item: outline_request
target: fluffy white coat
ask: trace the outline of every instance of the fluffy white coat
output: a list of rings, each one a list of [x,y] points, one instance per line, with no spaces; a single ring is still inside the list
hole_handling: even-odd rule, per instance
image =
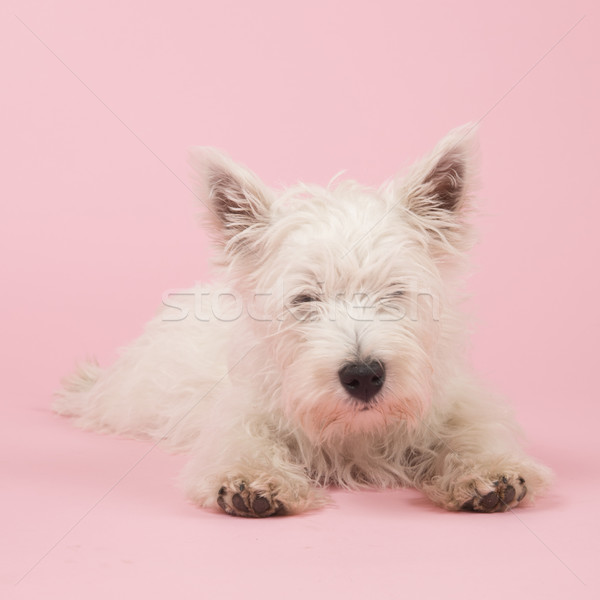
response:
[[[470,205],[472,136],[469,126],[451,132],[428,157],[414,165],[408,173],[374,190],[348,181],[324,187],[301,185],[275,194],[252,173],[211,148],[193,151],[200,200],[204,203],[215,244],[217,283],[165,296],[162,309],[138,340],[126,348],[114,365],[104,369],[93,363],[84,364],[66,381],[55,402],[56,412],[73,417],[77,426],[109,433],[161,440],[172,449],[191,452],[183,480],[188,497],[200,506],[217,507],[232,515],[259,516],[303,511],[324,504],[326,484],[350,487],[416,486],[437,504],[450,510],[501,511],[535,497],[549,481],[550,471],[527,456],[518,442],[517,428],[507,407],[493,399],[469,372],[464,355],[464,329],[459,311],[464,256],[471,242],[468,214]],[[340,379],[343,365],[367,365],[376,363],[386,370],[373,399],[357,398]]]

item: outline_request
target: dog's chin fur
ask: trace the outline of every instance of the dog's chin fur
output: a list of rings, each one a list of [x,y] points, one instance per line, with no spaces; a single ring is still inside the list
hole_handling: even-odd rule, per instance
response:
[[[325,503],[324,484],[354,487],[415,485],[441,507],[489,512],[509,509],[535,497],[550,481],[550,472],[523,453],[512,414],[480,386],[464,364],[464,324],[460,314],[461,284],[465,255],[472,238],[468,218],[471,202],[473,134],[468,126],[451,132],[435,150],[405,174],[374,190],[346,181],[324,188],[302,184],[276,194],[253,174],[214,149],[196,149],[191,158],[197,174],[198,191],[215,245],[216,283],[169,295],[140,338],[123,351],[116,363],[105,370],[92,362],[81,365],[58,393],[54,409],[87,429],[163,441],[170,448],[192,453],[183,480],[189,497],[200,506],[218,506],[231,515],[254,516],[299,512]],[[383,365],[385,377],[371,400],[357,399],[341,381],[342,366],[375,363]]]

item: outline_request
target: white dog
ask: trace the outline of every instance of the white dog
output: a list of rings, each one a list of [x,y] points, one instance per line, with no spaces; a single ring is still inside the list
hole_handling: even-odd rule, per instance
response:
[[[218,283],[166,296],[161,312],[110,369],[87,363],[66,380],[54,406],[58,413],[74,417],[79,427],[163,441],[172,449],[192,452],[183,478],[189,499],[201,506],[219,506],[228,514],[251,517],[300,512],[326,503],[323,485],[332,484],[351,488],[415,486],[441,507],[486,512],[505,511],[538,494],[550,480],[550,471],[527,456],[520,447],[511,413],[481,388],[465,366],[463,326],[459,315],[461,268],[470,240],[467,218],[470,200],[472,134],[467,126],[451,132],[427,158],[417,163],[406,175],[375,189],[344,181],[325,188],[303,184],[276,194],[253,174],[214,149],[197,149],[193,154],[201,202],[205,203],[216,245]]]

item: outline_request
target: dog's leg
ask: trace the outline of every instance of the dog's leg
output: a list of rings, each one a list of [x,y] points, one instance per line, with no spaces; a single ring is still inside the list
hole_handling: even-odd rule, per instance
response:
[[[312,481],[303,465],[294,460],[291,450],[280,441],[274,440],[265,427],[258,427],[253,431],[241,424],[232,428],[213,428],[209,437],[202,440],[192,452],[192,457],[183,474],[183,484],[189,500],[200,506],[214,508],[219,507],[230,515],[249,517],[266,517],[278,514],[294,514],[326,504],[325,493]]]
[[[94,362],[85,363],[72,375],[66,378],[61,389],[56,393],[54,409],[57,413],[73,418],[77,426],[106,433],[159,440],[173,450],[188,450],[201,433],[214,399],[221,394],[221,387],[227,387],[226,347],[229,336],[230,322],[212,319],[208,308],[197,304],[203,295],[220,292],[207,287],[179,291],[146,327],[142,335],[121,351],[120,355],[112,365],[102,369]],[[178,307],[173,318],[171,308],[176,302]]]
[[[518,434],[511,415],[506,408],[487,400],[482,402],[476,391],[465,387],[461,398],[452,403],[448,412],[438,422],[434,418],[427,426],[428,450],[420,455],[428,457],[428,464],[420,469],[420,476],[415,482],[435,503],[449,510],[470,510],[478,512],[499,512],[514,508],[523,501],[532,501],[551,481],[551,471],[525,454],[517,440]],[[420,453],[416,451],[413,455],[417,464]]]
[[[434,475],[422,481],[421,487],[427,496],[437,504],[449,510],[471,510],[477,512],[501,512],[515,507],[525,500],[533,500],[536,495],[546,487],[550,477],[549,471],[521,452],[503,453],[469,452],[462,447],[462,441],[456,439],[447,442],[456,448],[462,448],[457,451],[440,450],[438,465]]]

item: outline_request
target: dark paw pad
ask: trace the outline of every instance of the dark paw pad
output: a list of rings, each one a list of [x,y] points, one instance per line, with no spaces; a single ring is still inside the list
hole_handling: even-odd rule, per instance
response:
[[[252,486],[242,482],[225,485],[218,492],[217,502],[221,509],[230,515],[248,517],[267,517],[282,512],[283,506],[275,497],[271,491],[253,489]]]
[[[473,497],[462,506],[462,510],[469,510],[477,512],[502,512],[514,507],[523,500],[527,492],[525,481],[522,477],[511,478],[502,476],[492,482],[494,489],[486,493],[481,493],[477,492]]]

